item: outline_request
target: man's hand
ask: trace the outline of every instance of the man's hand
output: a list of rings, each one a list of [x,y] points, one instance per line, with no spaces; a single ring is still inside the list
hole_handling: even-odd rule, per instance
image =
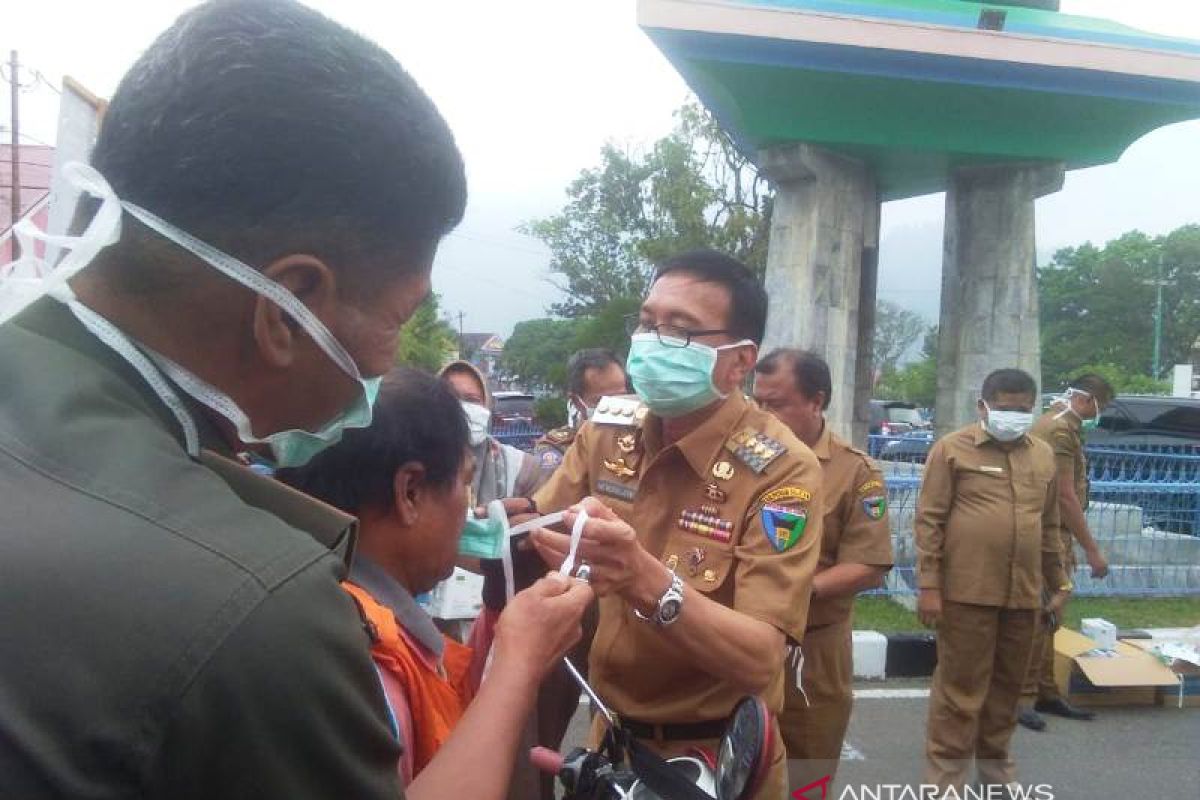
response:
[[[551,573],[527,589],[516,594],[499,617],[493,646],[495,668],[513,669],[521,674],[534,676],[539,683],[581,637],[581,617],[594,596],[592,590],[584,582]]]
[[[1098,548],[1086,551],[1085,555],[1091,571],[1091,577],[1097,579],[1101,579],[1107,576],[1109,571],[1109,566],[1107,560]]]
[[[1062,610],[1070,595],[1070,591],[1060,590],[1053,595],[1047,604],[1044,610],[1044,621],[1047,628],[1056,628],[1061,617]]]
[[[569,530],[574,526],[580,507],[587,511],[589,518],[585,525],[576,556],[576,564],[587,563],[590,570],[590,584],[599,596],[616,594],[644,613],[652,611],[671,582],[669,570],[643,549],[634,530],[599,500],[589,497],[566,513],[563,525]],[[570,548],[570,535],[542,529],[533,532],[530,538],[537,551],[551,568],[557,569],[565,560]]]
[[[917,608],[918,618],[923,625],[930,628],[935,628],[940,620],[942,613],[942,601],[940,589],[924,588],[919,591]]]

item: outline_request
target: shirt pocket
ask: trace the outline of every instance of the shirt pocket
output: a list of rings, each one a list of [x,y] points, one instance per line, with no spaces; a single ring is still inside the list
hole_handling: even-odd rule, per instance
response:
[[[957,493],[960,498],[987,501],[1010,498],[1010,477],[1007,468],[958,464],[955,469],[955,479],[958,486]]]

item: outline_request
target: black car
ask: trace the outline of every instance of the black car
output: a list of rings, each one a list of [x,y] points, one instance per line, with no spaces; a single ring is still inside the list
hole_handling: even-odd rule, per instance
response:
[[[1200,453],[1200,398],[1125,395],[1116,397],[1101,414],[1098,427],[1087,435],[1088,447],[1107,447],[1140,448],[1145,447],[1178,449],[1182,452]]]

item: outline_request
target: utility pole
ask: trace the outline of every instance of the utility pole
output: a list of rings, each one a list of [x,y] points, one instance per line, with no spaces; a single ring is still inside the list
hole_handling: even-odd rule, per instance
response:
[[[1160,376],[1161,344],[1163,308],[1163,288],[1165,284],[1163,277],[1163,260],[1161,250],[1158,259],[1158,267],[1156,284],[1157,290],[1154,333],[1152,373],[1153,380],[1158,380]]]
[[[458,335],[459,357],[461,359],[465,359],[464,349],[465,347],[465,343],[463,329],[463,321],[465,316],[464,312],[460,311],[457,313],[458,325]]]
[[[18,54],[15,49],[10,52],[9,76],[11,103],[11,144],[10,151],[11,173],[11,210],[10,225],[14,227],[20,216],[21,209],[20,190],[18,97],[19,93],[18,66]],[[20,258],[19,244],[15,235],[11,237],[13,259]]]

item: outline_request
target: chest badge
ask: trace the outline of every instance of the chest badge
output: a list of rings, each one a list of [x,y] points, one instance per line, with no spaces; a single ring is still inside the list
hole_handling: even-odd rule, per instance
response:
[[[694,533],[722,542],[729,542],[732,536],[733,523],[718,516],[718,510],[713,506],[705,505],[697,509],[685,509],[681,512],[677,524],[681,529]]]
[[[628,466],[623,458],[619,458],[614,461],[606,458],[603,462],[604,468],[616,476],[623,478],[633,477],[637,474],[636,471]]]
[[[708,483],[705,488],[705,497],[716,504],[723,504],[728,498],[727,493],[721,489],[714,483]]]
[[[631,433],[622,436],[617,439],[617,445],[621,452],[626,454],[631,453],[636,449],[637,443],[636,437]]]
[[[700,567],[706,559],[706,551],[702,548],[696,547],[688,551],[686,558],[689,574],[694,577],[699,573]]]
[[[778,552],[783,552],[791,548],[801,539],[807,524],[807,509],[799,506],[785,506],[765,504],[760,511],[761,520],[767,539]]]
[[[726,481],[731,480],[735,473],[733,465],[727,461],[718,461],[712,468],[712,473],[713,477],[719,480]]]

